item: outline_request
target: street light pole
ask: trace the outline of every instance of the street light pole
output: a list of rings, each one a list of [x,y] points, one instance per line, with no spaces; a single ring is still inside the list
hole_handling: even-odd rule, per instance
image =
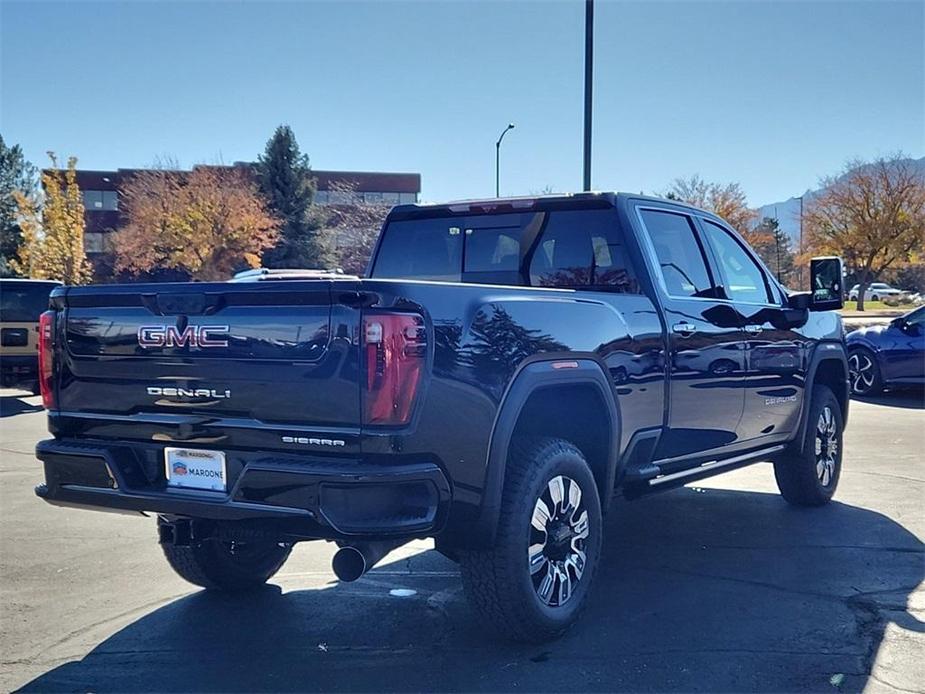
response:
[[[583,191],[591,191],[591,148],[592,126],[592,85],[593,63],[593,21],[594,7],[593,0],[586,0],[585,7],[585,54],[584,77],[584,152],[583,175]]]
[[[507,132],[515,127],[515,123],[509,123],[507,127],[502,132],[496,143],[496,197],[500,197],[500,149],[503,138]]]
[[[799,265],[799,276],[798,280],[800,288],[803,289],[803,258],[802,258],[804,251],[803,226],[803,217],[804,211],[803,206],[804,200],[802,194],[799,198],[800,205],[799,232],[799,254],[800,258]]]

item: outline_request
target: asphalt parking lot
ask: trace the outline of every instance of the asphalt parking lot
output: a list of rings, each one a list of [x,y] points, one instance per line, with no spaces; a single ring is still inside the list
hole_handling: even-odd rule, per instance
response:
[[[561,641],[543,646],[514,646],[493,642],[466,609],[455,566],[422,541],[401,548],[357,584],[338,585],[330,572],[331,544],[300,544],[270,587],[242,599],[206,594],[176,577],[159,554],[153,519],[51,508],[32,495],[42,473],[31,451],[45,432],[39,399],[9,390],[0,395],[0,689],[32,691],[407,691],[925,691],[925,413],[922,393],[892,394],[852,405],[843,475],[836,502],[823,509],[794,510],[778,497],[769,465],[754,466],[655,497],[618,505],[608,520],[604,562],[590,607],[581,623]]]

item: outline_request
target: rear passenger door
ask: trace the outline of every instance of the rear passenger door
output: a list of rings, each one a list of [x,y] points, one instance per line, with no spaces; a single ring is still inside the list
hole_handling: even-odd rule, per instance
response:
[[[740,318],[728,301],[721,300],[719,287],[710,267],[708,252],[692,216],[685,212],[667,208],[637,207],[637,214],[645,233],[645,238],[667,324],[669,361],[669,395],[667,428],[659,442],[656,458],[662,460],[698,454],[736,443],[738,426],[744,407],[744,341]]]
[[[715,221],[700,216],[699,222],[716,264],[716,278],[721,287],[723,296],[741,317],[745,343],[745,400],[743,414],[737,432],[739,440],[771,444],[789,437],[796,428],[804,393],[805,365],[805,338],[791,326],[786,325],[784,312],[786,299],[738,235]]]

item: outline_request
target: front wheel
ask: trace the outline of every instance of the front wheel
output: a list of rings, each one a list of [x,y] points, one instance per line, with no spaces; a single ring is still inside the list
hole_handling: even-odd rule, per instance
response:
[[[600,555],[602,527],[601,508],[595,479],[581,452],[573,445],[561,439],[541,438],[519,443],[514,446],[506,471],[501,510],[494,547],[487,549],[460,553],[461,574],[467,597],[482,617],[506,637],[519,641],[540,642],[558,637],[575,622],[586,602]]]
[[[210,539],[195,545],[184,546],[168,544],[160,545],[168,562],[180,577],[193,584],[212,590],[239,591],[257,588],[262,585],[280,569],[291,552],[291,545],[263,540],[242,543]]]
[[[882,389],[882,381],[879,367],[874,353],[862,346],[849,351],[848,362],[852,392],[858,396],[874,395]]]
[[[820,506],[830,501],[836,489],[839,480],[842,461],[843,420],[840,405],[830,389],[822,385],[814,385],[808,421],[801,450],[791,452],[774,461],[774,472],[779,490],[788,503],[800,506]]]

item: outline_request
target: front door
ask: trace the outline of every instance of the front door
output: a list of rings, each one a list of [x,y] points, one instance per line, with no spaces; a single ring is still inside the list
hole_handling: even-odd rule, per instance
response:
[[[650,247],[650,257],[658,262],[657,277],[668,333],[669,369],[669,398],[667,427],[656,450],[656,459],[663,460],[704,453],[735,443],[744,404],[744,342],[740,318],[729,302],[718,299],[718,286],[711,272],[705,247],[690,215],[670,210],[643,207],[638,210]]]

